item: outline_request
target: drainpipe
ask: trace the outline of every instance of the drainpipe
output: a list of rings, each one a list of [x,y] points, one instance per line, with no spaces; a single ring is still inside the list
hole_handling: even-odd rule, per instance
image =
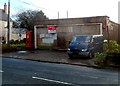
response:
[[[102,23],[100,23],[100,35],[103,35],[102,28]]]

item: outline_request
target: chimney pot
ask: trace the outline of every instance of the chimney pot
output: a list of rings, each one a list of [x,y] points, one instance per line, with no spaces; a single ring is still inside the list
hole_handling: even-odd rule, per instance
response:
[[[7,13],[7,6],[5,2],[4,7],[4,12]]]

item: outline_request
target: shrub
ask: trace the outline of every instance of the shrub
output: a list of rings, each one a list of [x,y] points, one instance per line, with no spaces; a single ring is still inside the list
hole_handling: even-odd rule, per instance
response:
[[[108,42],[104,43],[104,51],[108,53],[120,53],[120,46],[116,41],[112,40],[111,40]]]
[[[25,49],[25,44],[23,43],[19,44],[10,44],[9,48],[7,45],[8,44],[2,44],[2,51],[6,52],[7,51],[12,51]]]
[[[25,44],[23,43],[19,43],[21,44],[12,44],[9,46],[13,47],[17,47],[15,48],[19,47],[24,48],[25,46]]]
[[[107,58],[107,53],[101,53],[97,52],[96,54],[95,52],[94,62],[95,64],[101,67],[105,67],[109,64],[107,64],[106,56]]]
[[[17,40],[15,40],[14,44],[19,44],[19,41]]]
[[[7,42],[4,40],[3,39],[2,44],[5,44]]]
[[[111,62],[108,64],[120,65],[120,53],[108,53],[107,57],[107,61]]]
[[[4,52],[8,51],[12,51],[16,50],[16,47],[12,46],[7,47],[9,46],[6,44],[2,44],[2,51]]]
[[[108,42],[104,43],[104,52],[100,53],[95,53],[94,62],[96,64],[101,67],[103,67],[110,66],[114,64],[118,64],[120,60],[119,56],[120,58],[120,46],[116,41],[112,40],[111,40]]]
[[[26,38],[24,38],[23,41],[23,43],[26,43]]]
[[[23,40],[20,40],[19,43],[23,43]]]
[[[12,40],[14,39],[10,40],[10,44],[14,44],[14,40]]]

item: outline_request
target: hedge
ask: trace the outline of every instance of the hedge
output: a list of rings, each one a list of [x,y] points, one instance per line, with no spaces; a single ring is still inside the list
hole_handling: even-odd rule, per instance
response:
[[[106,67],[115,65],[114,66],[120,67],[120,46],[116,41],[112,40],[111,40],[108,42],[104,43],[104,51],[101,53],[97,52],[99,53],[95,53],[94,62],[96,64],[101,67]]]

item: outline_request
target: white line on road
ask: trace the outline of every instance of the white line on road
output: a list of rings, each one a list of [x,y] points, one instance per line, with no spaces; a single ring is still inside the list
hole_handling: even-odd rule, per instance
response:
[[[72,83],[65,82],[54,80],[44,78],[36,77],[32,77],[33,79],[37,79],[46,81],[58,83],[63,84],[72,85]]]
[[[5,71],[0,70],[1,73]]]

